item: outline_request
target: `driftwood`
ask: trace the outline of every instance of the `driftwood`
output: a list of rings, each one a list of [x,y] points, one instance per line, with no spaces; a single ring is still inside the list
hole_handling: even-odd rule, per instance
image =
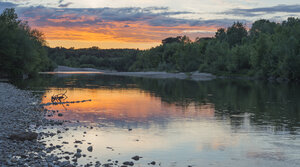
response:
[[[60,94],[54,95],[51,97],[51,102],[54,103],[62,102],[62,100],[65,100],[69,97],[66,95],[67,91],[65,92]]]
[[[89,99],[88,100],[76,101],[71,101],[61,102],[57,102],[47,103],[41,104],[42,106],[57,105],[61,104],[64,105],[62,104],[75,103],[81,103],[91,101],[93,100]]]

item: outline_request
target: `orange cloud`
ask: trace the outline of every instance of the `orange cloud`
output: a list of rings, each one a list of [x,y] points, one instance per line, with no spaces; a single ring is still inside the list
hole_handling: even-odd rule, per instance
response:
[[[171,16],[188,14],[191,12],[169,12],[167,8],[151,8],[147,9],[141,8],[117,8],[73,9],[63,9],[59,10],[55,8],[37,7],[23,10],[22,18],[28,21],[31,26],[38,29],[44,33],[47,41],[53,46],[62,46],[66,47],[66,42],[68,46],[76,41],[81,41],[75,45],[80,47],[81,43],[85,42],[87,47],[87,41],[94,44],[98,42],[109,44],[107,43],[132,43],[127,47],[134,48],[149,48],[149,44],[151,43],[156,45],[160,43],[162,39],[172,36],[186,35],[193,39],[196,37],[202,37],[213,36],[219,24],[216,24],[221,20],[202,20],[182,19]],[[227,24],[231,20],[222,20],[220,24]],[[131,45],[134,43],[144,43],[136,47]],[[113,44],[110,48],[117,48]]]
[[[44,33],[47,41],[51,41],[51,43],[59,43],[53,41],[90,41],[91,43],[100,42],[104,43],[111,42],[120,43],[124,42],[133,43],[142,43],[146,44],[155,43],[154,46],[161,42],[162,39],[172,36],[185,35],[189,36],[193,38],[200,36],[212,36],[217,28],[215,27],[192,27],[188,25],[183,25],[174,27],[152,26],[148,25],[144,23],[126,22],[110,22],[109,25],[111,26],[104,27],[96,25],[85,27],[71,27],[73,28],[65,27],[56,27],[52,26],[48,27],[35,27]],[[63,43],[56,46],[66,46]],[[148,45],[147,48],[152,47]],[[136,47],[130,47],[133,48],[138,48]],[[94,46],[93,44],[89,46]],[[54,21],[58,21],[57,19]],[[145,47],[138,47],[141,48]]]

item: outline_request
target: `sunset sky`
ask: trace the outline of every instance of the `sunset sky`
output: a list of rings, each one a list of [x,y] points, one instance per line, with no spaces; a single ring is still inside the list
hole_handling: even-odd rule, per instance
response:
[[[40,30],[44,33],[49,46],[54,47],[59,46],[81,48],[96,46],[103,48],[137,48],[144,49],[159,45],[162,39],[171,36],[186,35],[191,38],[213,36],[218,27],[227,27],[235,21],[240,21],[250,26],[252,22],[258,19],[269,19],[273,21],[279,22],[289,17],[300,17],[300,4],[299,0],[214,0],[0,0],[0,11],[6,8],[15,8],[20,18],[28,21],[29,25]]]

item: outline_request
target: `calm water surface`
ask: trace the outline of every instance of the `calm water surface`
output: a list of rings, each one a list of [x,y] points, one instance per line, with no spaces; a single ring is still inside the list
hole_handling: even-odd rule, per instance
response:
[[[280,84],[251,81],[216,80],[203,82],[169,79],[165,80],[127,77],[105,76],[98,74],[89,75],[83,74],[72,75],[68,74],[55,74],[53,75],[43,75],[36,79],[15,83],[20,87],[35,90],[46,90],[42,97],[42,103],[49,103],[52,95],[67,91],[68,101],[74,101],[91,99],[92,101],[81,103],[74,103],[62,105],[51,105],[46,108],[50,110],[57,110],[64,115],[60,118],[57,113],[48,119],[68,120],[72,123],[65,123],[62,127],[48,127],[40,131],[49,132],[63,131],[61,133],[45,140],[47,144],[62,145],[62,142],[69,142],[60,149],[52,152],[61,156],[65,156],[62,151],[76,152],[77,147],[81,149],[86,156],[78,159],[78,163],[83,165],[92,162],[99,161],[103,164],[108,162],[119,161],[118,165],[127,160],[134,161],[135,166],[148,166],[148,162],[155,161],[157,166],[222,166],[300,166],[300,85],[294,84]],[[135,154],[143,157],[138,161],[130,160]],[[87,151],[87,146],[93,146],[93,152]],[[75,144],[75,140],[83,141],[83,144]],[[66,132],[65,128],[70,128]]]

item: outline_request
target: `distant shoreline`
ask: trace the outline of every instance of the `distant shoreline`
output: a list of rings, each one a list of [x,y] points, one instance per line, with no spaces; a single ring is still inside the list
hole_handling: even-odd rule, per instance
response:
[[[197,72],[185,73],[182,72],[178,73],[158,72],[157,71],[137,72],[121,72],[106,70],[100,70],[92,68],[76,68],[64,66],[59,66],[52,72],[40,72],[41,74],[60,73],[66,73],[70,74],[75,73],[90,73],[88,72],[94,73],[98,73],[102,75],[106,75],[123,76],[142,77],[151,78],[156,78],[165,79],[169,78],[184,79],[188,79],[198,81],[206,81],[216,79],[217,77],[209,73],[201,73]]]

